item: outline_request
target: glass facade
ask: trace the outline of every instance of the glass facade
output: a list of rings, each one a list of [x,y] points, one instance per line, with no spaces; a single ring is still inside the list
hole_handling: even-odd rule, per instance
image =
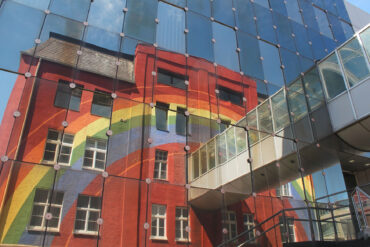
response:
[[[337,141],[346,146],[344,141],[332,139],[335,131],[329,116],[334,101],[361,88],[369,77],[369,57],[370,51],[368,29],[354,35],[343,1],[299,0],[94,0],[36,0],[2,0],[0,7],[0,82],[13,86],[0,128],[0,245],[51,246],[242,246],[280,246],[284,243],[320,240],[348,240],[356,238],[357,221],[349,190],[370,180],[358,177],[355,185],[346,172],[349,164],[361,162],[350,174],[368,172],[369,157],[349,149],[340,149],[331,143]],[[363,197],[358,197],[356,209],[360,207]]]

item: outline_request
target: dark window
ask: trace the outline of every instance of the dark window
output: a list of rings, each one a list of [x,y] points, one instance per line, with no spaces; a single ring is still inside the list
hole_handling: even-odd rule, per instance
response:
[[[292,217],[285,217],[285,223],[284,225],[283,217],[279,217],[280,231],[281,235],[282,243],[293,242],[295,242],[295,237],[294,222],[294,218]]]
[[[111,110],[112,100],[111,96],[107,93],[102,91],[96,90],[94,93],[93,100],[92,104],[91,111],[92,114],[104,117],[108,117],[108,119],[111,115]]]
[[[153,177],[156,179],[161,179],[166,180],[167,178],[167,160],[168,152],[166,151],[160,150],[156,150],[155,155],[155,162],[154,173]]]
[[[169,105],[164,103],[158,102],[156,104],[156,126],[158,130],[160,130],[167,131],[168,113]]]
[[[176,120],[176,134],[185,136],[186,134],[186,118],[185,113],[186,109],[178,107],[177,109]]]
[[[82,92],[82,90],[83,86],[79,85],[78,85],[73,89],[69,87],[69,82],[64,81],[60,80],[58,84],[57,92],[56,92],[54,104],[55,106],[76,111],[79,111]]]
[[[243,103],[243,94],[239,92],[234,91],[224,87],[219,86],[219,97],[221,100],[228,101],[234,104],[238,105],[242,105]]]
[[[166,84],[167,85],[178,88],[182,89],[186,89],[185,80],[187,80],[187,77],[182,75],[176,74],[166,70],[158,68],[158,74],[157,79],[158,83]]]

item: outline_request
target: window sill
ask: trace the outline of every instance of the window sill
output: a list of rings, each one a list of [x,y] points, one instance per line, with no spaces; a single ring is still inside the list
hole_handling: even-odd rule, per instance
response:
[[[154,178],[152,179],[160,183],[168,183],[170,182],[166,179]]]
[[[169,133],[171,132],[169,130],[165,130],[156,128],[158,131],[161,131]]]
[[[78,235],[94,236],[98,236],[98,232],[94,232],[82,231],[75,231],[77,230],[73,231],[73,234]]]
[[[175,239],[176,242],[185,243],[190,243],[191,242],[190,239]]]
[[[82,169],[91,171],[102,172],[104,171],[104,169],[94,168],[86,167],[82,166]]]
[[[150,239],[153,240],[164,241],[168,241],[167,237],[162,237],[154,236],[150,236]]]
[[[29,226],[28,228],[27,226],[27,231],[42,232],[47,231],[45,232],[54,233],[59,233],[59,228],[47,228],[47,229],[44,227],[35,227]]]

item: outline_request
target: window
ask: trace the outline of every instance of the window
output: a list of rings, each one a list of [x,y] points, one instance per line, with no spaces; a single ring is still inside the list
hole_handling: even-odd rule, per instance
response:
[[[231,102],[233,104],[239,105],[243,105],[243,94],[221,86],[220,85],[218,89],[219,91],[219,98],[222,100]]]
[[[235,237],[236,237],[237,233],[237,227],[236,216],[234,212],[232,211],[227,211],[226,214],[226,218],[225,222],[226,228],[228,231],[229,240]]]
[[[62,136],[62,132],[59,132],[55,130],[51,130],[49,129],[46,143],[44,152],[43,161],[45,163],[54,164],[57,162],[60,164],[65,165],[69,165],[71,157],[73,145],[74,136],[70,134],[64,133]],[[58,156],[59,154],[59,158],[58,160]]]
[[[29,228],[31,230],[45,230],[46,226],[48,230],[53,231],[58,231],[59,229],[64,194],[63,192],[55,191],[53,193],[52,200],[50,206],[50,198],[51,190],[41,189],[36,189],[34,199],[33,206]],[[52,219],[48,221],[44,218],[48,212],[52,214]]]
[[[187,77],[182,75],[176,74],[166,70],[159,68],[158,67],[157,79],[158,83],[166,84],[167,85],[185,90],[186,89],[185,80],[187,80]]]
[[[112,100],[111,96],[107,93],[102,91],[96,90],[94,93],[92,104],[91,111],[92,114],[108,118],[111,117],[111,110]]]
[[[84,158],[83,165],[86,168],[99,169],[103,170],[104,168],[105,161],[106,155],[107,141],[103,139],[99,139],[87,138],[86,143]]]
[[[161,179],[166,180],[167,178],[167,160],[168,152],[166,151],[160,150],[156,150],[155,155],[155,159],[154,176],[152,176],[156,179]]]
[[[54,105],[58,107],[59,107],[76,111],[79,111],[82,92],[82,86],[78,85],[76,88],[72,89],[69,86],[69,82],[64,81],[60,80],[58,84],[57,91],[55,96]]]
[[[100,213],[101,201],[100,197],[97,197],[85,195],[79,195],[78,198],[77,203],[75,223],[75,227],[74,232],[81,234],[91,234],[95,235],[98,231],[97,219],[99,218]]]
[[[186,134],[186,124],[187,120],[185,114],[186,109],[178,107],[177,106],[176,119],[176,134],[185,136]]]
[[[246,236],[247,239],[245,240],[249,240],[254,239],[255,235],[254,224],[253,214],[243,214],[243,217],[244,231],[249,231],[248,233]],[[252,230],[250,231],[248,230]]]
[[[285,221],[287,227],[285,228],[284,226],[283,217],[280,217],[279,219],[280,227],[280,231],[281,235],[282,243],[293,242],[295,241],[294,222],[294,218],[292,217],[285,217],[286,221],[286,223]]]
[[[278,188],[276,188],[276,195],[279,196],[291,196],[291,192],[290,185],[288,182],[287,184],[285,184]]]
[[[156,113],[155,111],[156,117],[156,126],[158,130],[160,130],[167,131],[168,113],[169,105],[164,103],[158,102],[156,104]]]
[[[166,239],[166,206],[164,205],[153,204],[152,207],[151,236],[152,239]]]
[[[186,228],[188,225],[188,209],[186,208],[180,207],[176,207],[176,240],[179,241],[187,241],[188,239],[188,231],[187,233]]]

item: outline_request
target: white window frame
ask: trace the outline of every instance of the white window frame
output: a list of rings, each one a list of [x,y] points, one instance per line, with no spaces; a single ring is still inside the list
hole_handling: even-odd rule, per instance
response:
[[[244,231],[250,230],[251,229],[255,227],[254,216],[253,214],[244,213],[243,215],[243,219]],[[248,234],[248,240],[250,240],[255,238],[255,230],[254,228],[252,232],[251,230]],[[252,219],[252,221],[248,221],[251,219]],[[244,220],[247,219],[247,221]],[[254,242],[253,240],[252,242]]]
[[[167,209],[166,205],[156,204],[152,204],[152,212],[151,223],[152,221],[151,230],[151,234],[150,239],[165,240],[167,240],[167,223],[166,221]],[[164,235],[162,236],[159,235],[159,225],[160,219],[163,219],[164,221]],[[160,207],[164,207],[164,215],[160,215],[159,213],[155,214],[154,214],[154,208],[157,207],[157,211],[156,209],[155,211],[159,212],[160,211],[159,209]],[[152,235],[152,228],[155,227],[156,229],[156,234],[154,235]],[[154,220],[154,224],[153,222]]]
[[[75,234],[94,235],[98,235],[98,230],[96,231],[90,231],[88,230],[88,226],[90,214],[90,212],[97,212],[100,216],[101,209],[91,208],[91,198],[95,198],[97,196],[92,196],[83,194],[79,194],[79,196],[77,197],[84,196],[85,196],[89,198],[88,205],[88,207],[76,207],[76,214],[74,224],[74,232]],[[84,230],[79,229],[75,229],[75,226],[77,218],[77,212],[78,210],[82,211],[86,211],[85,219],[85,223]]]
[[[63,132],[52,129],[49,129],[47,134],[42,163],[47,164],[56,164],[58,161],[58,164],[68,166],[70,165],[70,163],[73,151],[74,135],[69,133],[63,133]],[[46,147],[48,143],[57,145],[56,146],[56,147],[53,161],[45,160],[44,159],[46,148]],[[70,151],[68,163],[63,163],[59,161],[58,160],[61,154],[60,152],[63,146],[70,147],[71,149],[71,153]],[[49,132],[57,132],[58,134],[58,138],[59,139],[55,140],[48,139]],[[68,143],[64,142],[64,136],[65,136],[68,135],[73,136],[73,141],[72,143]]]
[[[286,183],[288,184],[281,185],[278,189],[277,187],[277,191],[279,191],[279,193],[277,192],[278,195],[276,196],[291,197],[292,195],[291,191],[291,187],[290,183]]]
[[[46,202],[37,202],[33,201],[33,204],[30,219],[29,224],[27,228],[28,230],[37,231],[45,231],[45,228],[49,233],[50,232],[59,232],[60,225],[61,221],[62,212],[64,200],[64,192],[58,191],[54,191],[54,193],[63,193],[63,199],[62,204],[58,204],[52,203],[50,205],[50,198],[51,190],[39,188],[36,188],[34,198],[35,201],[36,191],[37,190],[41,190],[48,191]],[[60,208],[59,215],[58,226],[56,227],[51,227],[48,225],[47,229],[46,228],[46,224],[47,220],[45,217],[48,212],[49,207],[52,208],[50,207]],[[31,225],[32,217],[33,210],[34,206],[43,206],[44,208],[41,226],[37,226]]]
[[[85,150],[84,154],[82,167],[85,169],[95,170],[102,171],[105,169],[106,161],[106,156],[107,148],[108,144],[106,139],[102,139],[87,137],[85,144]],[[98,152],[100,153],[104,153],[105,157],[104,162],[104,168],[97,168],[95,167],[96,163],[96,157]],[[86,150],[92,151],[93,153],[92,164],[91,168],[90,166],[86,166],[84,165],[85,159]],[[106,143],[106,149],[102,149],[98,148],[98,142],[101,141],[105,141]],[[87,147],[87,144],[88,140],[94,141],[94,147]]]
[[[233,211],[226,211],[226,217],[225,222],[228,232],[229,239],[231,239],[237,236],[238,233],[237,228],[236,213]],[[231,229],[233,224],[234,226],[235,224],[235,235],[233,235]],[[235,220],[231,220],[231,215],[233,215]]]
[[[186,242],[190,241],[190,236],[188,231],[187,233],[188,237],[184,237],[185,233],[183,232],[185,231],[184,222],[186,222],[186,225],[189,226],[189,209],[186,207],[176,207],[176,211],[179,210],[181,210],[181,215],[178,217],[175,213],[175,218],[176,222],[180,222],[180,233],[181,237],[180,238],[176,238],[176,234],[175,232],[175,237],[176,241],[179,241]],[[184,210],[188,211],[186,216],[184,216]],[[176,228],[176,224],[175,223],[175,228]],[[175,231],[178,230],[178,229],[175,229]]]
[[[167,179],[168,173],[167,175],[168,165],[168,151],[157,149],[155,151],[155,160],[153,176],[154,179],[165,180],[169,180]],[[157,161],[157,152],[166,153],[166,160],[158,159]],[[161,173],[162,175],[162,170],[164,170],[163,168],[163,164],[165,164],[166,165],[165,178],[162,178]],[[157,177],[155,177],[155,172],[157,169]],[[155,168],[158,166],[158,169]],[[162,153],[161,155],[163,155]]]

